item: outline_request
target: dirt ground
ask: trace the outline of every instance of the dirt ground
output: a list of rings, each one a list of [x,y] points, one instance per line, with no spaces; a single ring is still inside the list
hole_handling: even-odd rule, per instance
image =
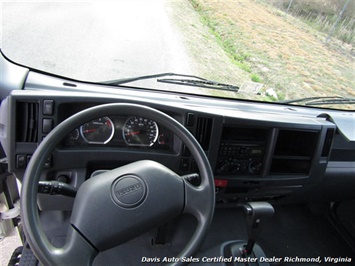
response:
[[[281,99],[290,99],[315,96],[355,96],[355,68],[353,47],[333,39],[328,46],[324,43],[326,36],[293,17],[287,16],[279,10],[265,3],[261,0],[197,0],[193,1],[173,1],[177,24],[185,34],[183,37],[191,54],[195,59],[197,72],[206,78],[238,84],[251,79],[251,73],[260,77],[260,82],[264,84],[264,89],[273,88]],[[232,43],[235,54],[243,56],[245,60],[243,64],[250,66],[251,72],[244,71],[237,66],[222,47],[221,42],[228,41]],[[201,22],[201,14],[211,22],[220,39],[220,41],[206,24]],[[197,5],[201,9],[200,14],[193,12],[192,4]]]

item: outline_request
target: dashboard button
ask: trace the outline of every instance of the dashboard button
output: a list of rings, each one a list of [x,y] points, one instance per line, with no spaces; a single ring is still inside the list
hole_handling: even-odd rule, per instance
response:
[[[195,121],[195,115],[192,113],[187,113],[186,118],[186,126],[193,126]]]
[[[50,119],[46,118],[44,119],[43,120],[42,129],[42,133],[46,134],[50,132],[53,128],[53,119]]]
[[[27,165],[27,156],[25,155],[17,155],[16,158],[16,168],[19,169],[25,169]]]
[[[43,115],[53,115],[54,113],[54,101],[52,100],[44,100],[43,103],[43,107],[42,111]]]

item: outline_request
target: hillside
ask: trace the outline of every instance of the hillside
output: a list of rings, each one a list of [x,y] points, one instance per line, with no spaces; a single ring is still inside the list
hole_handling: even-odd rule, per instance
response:
[[[302,97],[334,95],[349,96],[355,96],[355,76],[354,57],[351,46],[335,40],[329,45],[324,44],[325,35],[316,30],[299,20],[290,16],[285,17],[284,13],[278,9],[262,1],[252,0],[219,1],[211,0],[190,0],[191,4],[200,17],[200,21],[209,29],[209,35],[204,32],[196,31],[197,23],[192,21],[190,29],[183,29],[189,32],[187,39],[191,39],[190,44],[190,49],[199,62],[206,58],[214,52],[210,49],[214,42],[224,49],[224,54],[228,56],[229,64],[227,68],[217,60],[215,64],[209,60],[204,61],[206,65],[202,72],[204,77],[217,80],[224,80],[226,75],[238,77],[240,83],[246,80],[253,80],[264,84],[264,90],[271,88],[275,89],[278,99],[290,99]],[[231,76],[225,80],[238,82]],[[196,38],[201,38],[201,44],[197,45]],[[182,15],[181,19],[188,19]],[[203,37],[197,35],[203,33]],[[268,100],[275,100],[273,97]]]
[[[287,0],[270,0],[269,3],[290,15],[295,16],[314,28],[327,34],[331,34],[335,38],[350,44],[355,45],[355,1],[351,0],[340,0],[336,1],[332,0],[305,0],[301,1]]]

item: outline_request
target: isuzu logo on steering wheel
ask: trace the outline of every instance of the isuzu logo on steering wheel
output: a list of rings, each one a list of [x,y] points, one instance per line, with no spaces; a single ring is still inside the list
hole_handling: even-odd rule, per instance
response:
[[[146,196],[147,191],[145,182],[139,177],[134,175],[127,175],[121,177],[113,182],[111,189],[112,198],[115,203],[121,207],[128,208],[133,208],[139,206],[144,200]]]
[[[117,191],[115,191],[116,195],[118,198],[122,196],[124,196],[128,194],[136,191],[142,189],[142,187],[140,183],[135,183],[137,184],[134,184],[124,188]]]

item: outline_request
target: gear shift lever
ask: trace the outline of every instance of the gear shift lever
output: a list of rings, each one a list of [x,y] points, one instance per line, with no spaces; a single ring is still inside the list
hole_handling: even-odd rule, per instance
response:
[[[236,240],[224,242],[221,247],[216,248],[213,254],[218,254],[219,252],[226,258],[230,257],[234,258],[232,262],[225,265],[231,265],[235,266],[242,265],[263,265],[268,266],[271,264],[263,259],[261,262],[261,258],[266,258],[265,254],[261,247],[255,243],[258,239],[262,230],[267,223],[274,214],[274,209],[270,203],[266,202],[250,202],[243,204],[239,205],[243,209],[246,214],[247,232],[249,238],[247,243],[243,240]]]
[[[246,218],[247,228],[247,233],[249,238],[246,246],[245,247],[245,251],[247,255],[250,255],[253,249],[254,245],[260,234],[265,224],[270,220],[274,213],[274,209],[270,203],[266,202],[250,202],[243,205],[243,209],[247,216]]]

